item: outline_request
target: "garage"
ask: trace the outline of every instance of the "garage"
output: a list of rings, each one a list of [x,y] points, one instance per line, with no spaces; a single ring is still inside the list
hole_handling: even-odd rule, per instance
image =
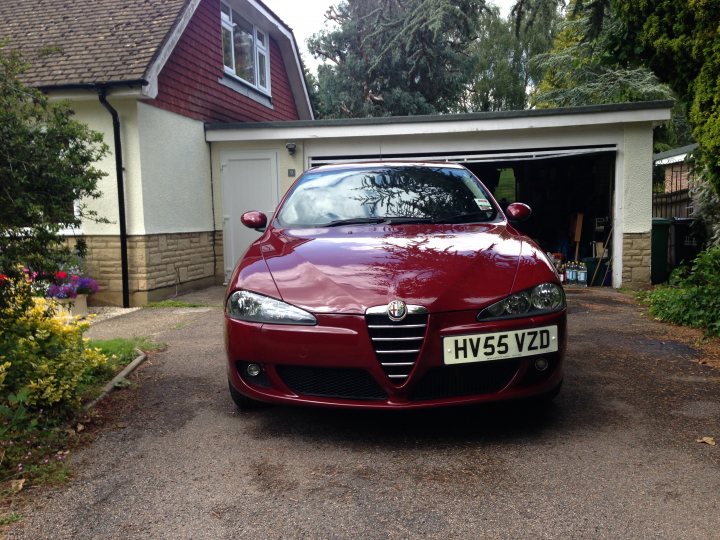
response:
[[[650,237],[652,213],[652,128],[669,119],[672,102],[662,101],[555,109],[452,115],[206,125],[206,140],[212,145],[214,181],[216,185],[217,227],[223,230],[226,273],[257,234],[240,226],[239,215],[246,210],[256,209],[271,213],[294,179],[307,168],[323,164],[362,161],[392,160],[443,161],[462,163],[475,173],[491,190],[502,206],[518,200],[531,206],[534,215],[521,228],[547,251],[567,261],[587,261],[594,285],[642,287],[650,284]]]

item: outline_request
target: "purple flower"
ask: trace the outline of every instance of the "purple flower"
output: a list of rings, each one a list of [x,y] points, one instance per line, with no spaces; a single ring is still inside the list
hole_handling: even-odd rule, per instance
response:
[[[69,284],[65,284],[59,285],[53,284],[48,287],[47,296],[50,297],[59,299],[76,298],[78,293],[75,287]]]
[[[71,299],[76,298],[78,294],[92,294],[98,292],[99,288],[97,281],[89,277],[83,277],[76,275],[69,276],[64,272],[59,272],[55,274],[55,281],[48,287],[46,296],[58,299]],[[58,275],[64,275],[65,277],[59,279]]]
[[[99,288],[98,284],[93,278],[87,277],[80,277],[77,283],[77,293],[82,294],[93,294],[98,292]]]

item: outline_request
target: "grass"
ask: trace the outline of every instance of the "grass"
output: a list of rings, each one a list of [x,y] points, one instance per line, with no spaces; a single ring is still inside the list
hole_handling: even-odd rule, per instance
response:
[[[11,524],[20,520],[20,515],[14,512],[12,512],[6,516],[4,516],[0,517],[0,526],[7,525]]]
[[[136,357],[135,348],[147,352],[162,350],[166,345],[157,343],[146,337],[135,337],[130,339],[120,338],[105,340],[91,340],[88,344],[89,347],[98,348],[108,357],[108,365],[114,372],[130,363]]]
[[[103,369],[97,371],[82,381],[78,391],[86,403],[99,394],[102,387],[117,373],[134,360],[137,355],[136,349],[146,352],[161,350],[165,348],[165,344],[157,343],[146,337],[135,337],[130,339],[118,338],[106,340],[90,340],[87,345],[91,348],[99,348],[107,357],[107,362]],[[121,384],[116,387],[123,387]]]
[[[516,180],[512,169],[503,169],[500,175],[499,182],[494,194],[495,198],[499,201],[504,198],[509,202],[516,202]]]

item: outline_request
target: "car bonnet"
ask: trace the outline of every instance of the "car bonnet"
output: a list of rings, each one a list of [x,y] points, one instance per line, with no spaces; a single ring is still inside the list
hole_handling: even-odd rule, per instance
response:
[[[317,229],[281,229],[271,231],[259,247],[280,293],[284,301],[316,313],[364,314],[367,308],[399,299],[409,304],[423,305],[432,312],[476,309],[508,294],[513,286],[522,249],[522,238],[511,233],[504,224],[466,224],[462,225],[405,225],[351,226]]]

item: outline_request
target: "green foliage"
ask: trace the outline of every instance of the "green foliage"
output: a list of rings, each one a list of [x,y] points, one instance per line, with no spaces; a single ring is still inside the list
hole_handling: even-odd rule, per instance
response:
[[[66,317],[56,317],[52,301],[39,298],[28,304],[25,301],[30,284],[23,281],[16,283],[8,279],[1,287],[7,289],[6,295],[10,300],[5,307],[0,307],[0,482],[16,476],[42,481],[56,481],[67,475],[64,447],[68,440],[68,433],[60,426],[74,417],[91,387],[108,379],[107,357],[98,349],[89,346],[82,335],[89,325]]]
[[[720,196],[704,175],[697,175],[693,184],[690,189],[694,208],[694,216],[700,218],[705,225],[707,234],[706,245],[711,246],[720,247]]]
[[[533,55],[546,51],[551,47],[559,16],[558,10],[552,9],[542,13],[543,18],[533,25],[523,24],[517,34],[511,20],[502,19],[497,8],[491,7],[481,14],[479,21],[479,33],[477,39],[470,45],[468,53],[473,59],[473,68],[470,74],[466,90],[457,109],[463,112],[509,110],[523,110],[527,103],[527,88],[540,80],[540,72],[532,69],[529,60]]]
[[[26,67],[17,53],[9,52],[0,44],[0,209],[0,272],[17,277],[23,265],[38,271],[55,270],[68,252],[59,233],[63,228],[79,226],[82,217],[99,219],[81,203],[79,216],[75,212],[76,201],[100,197],[96,182],[105,174],[93,165],[108,152],[100,134],[92,131],[72,118],[73,113],[66,103],[52,103],[38,90],[27,87],[19,79]],[[5,298],[0,294],[0,306]]]
[[[660,82],[651,70],[643,66],[632,66],[619,61],[608,50],[608,46],[623,30],[622,24],[608,12],[602,20],[601,27],[596,29],[599,6],[593,2],[582,7],[577,4],[565,21],[551,52],[535,56],[531,64],[544,72],[544,78],[532,100],[537,107],[560,107],[669,99],[673,97],[670,88]],[[587,38],[593,31],[598,33],[592,41]]]
[[[87,323],[55,316],[53,303],[44,299],[36,299],[33,305],[23,313],[17,313],[12,306],[0,309],[0,360],[4,367],[2,381],[0,385],[0,405],[15,411],[22,406],[34,411],[45,410],[58,418],[62,418],[72,413],[80,403],[82,397],[77,390],[95,372],[102,370],[107,360],[99,350],[88,348],[82,334],[88,327]]]
[[[718,2],[703,0],[680,2],[672,0],[645,0],[641,2],[622,2],[615,0],[614,4],[626,27],[626,34],[623,40],[618,40],[615,48],[618,53],[637,62],[647,62],[659,77],[670,85],[684,103],[689,103],[689,117],[693,135],[700,147],[695,153],[695,168],[703,177],[693,189],[697,213],[704,221],[708,230],[710,245],[720,245],[720,133],[720,35],[720,28],[718,24]]]
[[[645,295],[645,300],[650,304],[650,314],[658,319],[705,330],[708,335],[720,335],[720,247],[714,247],[703,252],[697,257],[689,271],[685,268],[680,268],[675,270],[668,285],[658,287]]]
[[[561,16],[555,0],[527,0],[524,10],[527,18],[514,29],[512,21],[502,19],[497,8],[487,5],[485,0],[463,0],[459,2],[446,0],[347,0],[330,9],[327,18],[334,26],[315,35],[308,41],[312,55],[329,62],[319,67],[317,79],[306,73],[317,115],[324,118],[402,115],[523,109],[527,103],[527,88],[537,84],[543,75],[541,69],[530,64],[533,55],[549,51]]]
[[[34,430],[37,426],[37,418],[30,413],[26,407],[30,391],[26,388],[22,388],[17,394],[13,393],[9,393],[6,399],[6,403],[0,403],[0,439],[6,439],[10,433],[14,433],[23,430]]]
[[[448,111],[455,108],[464,90],[473,62],[467,51],[476,36],[478,20],[484,7],[484,0],[345,0],[329,10],[327,18],[337,26],[318,33],[309,40],[309,47],[313,56],[330,62],[318,68],[317,107],[319,116],[327,118],[425,114]]]
[[[692,127],[689,121],[687,108],[687,104],[681,100],[677,100],[674,104],[671,113],[671,118],[670,122],[656,127],[654,131],[654,152],[659,153],[693,144],[695,140],[692,135]]]
[[[494,193],[495,198],[499,201],[505,200],[508,202],[514,202],[517,200],[516,195],[516,180],[514,170],[510,168],[506,168],[501,170],[498,184]]]
[[[627,2],[613,0],[613,7],[624,25],[625,32],[612,44],[616,55],[637,63],[646,62],[660,79],[668,83],[682,101],[689,104],[689,115],[694,137],[700,147],[696,154],[697,169],[702,171],[716,192],[720,193],[720,91],[720,28],[718,24],[719,2],[706,0],[690,0],[682,3],[672,0],[645,0],[638,2]]]

